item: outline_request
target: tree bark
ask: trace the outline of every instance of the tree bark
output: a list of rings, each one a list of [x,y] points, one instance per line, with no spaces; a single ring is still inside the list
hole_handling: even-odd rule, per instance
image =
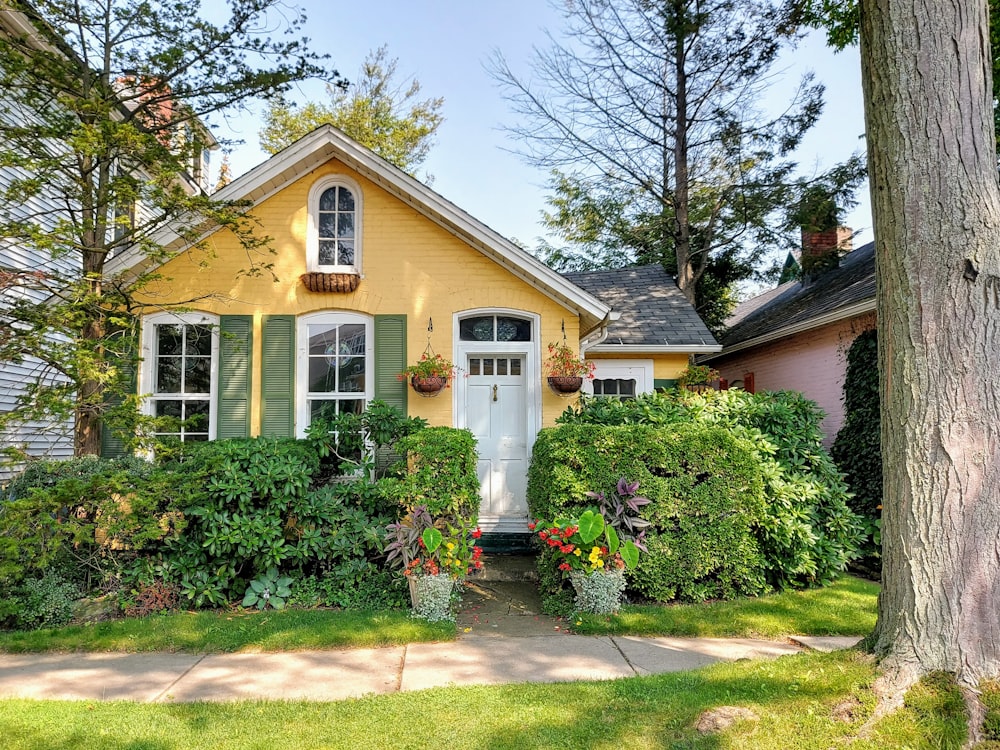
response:
[[[907,0],[866,0],[862,5],[861,51],[871,189],[875,228],[883,464],[883,583],[874,645],[883,667],[878,689],[890,703],[923,674],[940,669],[954,674],[965,687],[1000,674],[1000,394],[995,363],[1000,350],[1000,201],[993,122],[987,12],[985,0],[962,0],[949,4]]]

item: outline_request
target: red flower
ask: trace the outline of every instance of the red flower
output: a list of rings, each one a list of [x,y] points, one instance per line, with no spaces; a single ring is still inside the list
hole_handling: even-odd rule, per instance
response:
[[[564,562],[559,565],[559,569],[563,571],[568,571],[572,568],[571,567],[568,563]]]
[[[471,534],[472,538],[477,539],[479,539],[482,535],[481,529],[477,527]]]
[[[537,522],[529,522],[527,526],[528,526],[529,531],[534,531],[537,525]]]
[[[474,563],[474,567],[480,570],[483,566],[483,562],[480,560],[475,560]]]
[[[551,547],[556,547],[561,546],[559,541],[560,540],[552,538],[547,539],[547,544]]]
[[[573,552],[575,548],[575,546],[571,544],[567,544],[560,547],[560,551],[565,554],[569,554]]]
[[[538,531],[539,538],[544,541],[548,539],[548,533],[545,531],[540,531],[539,533]]]
[[[557,527],[552,527],[549,531],[550,535],[557,535],[560,533],[560,529]]]

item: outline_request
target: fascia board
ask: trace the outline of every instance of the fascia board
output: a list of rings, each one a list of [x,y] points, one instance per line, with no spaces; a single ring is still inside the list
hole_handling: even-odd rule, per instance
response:
[[[876,310],[875,298],[871,298],[801,322],[780,328],[766,334],[743,341],[728,347],[724,346],[719,353],[712,357],[705,357],[703,361],[707,361],[785,338],[796,334],[805,332]]]

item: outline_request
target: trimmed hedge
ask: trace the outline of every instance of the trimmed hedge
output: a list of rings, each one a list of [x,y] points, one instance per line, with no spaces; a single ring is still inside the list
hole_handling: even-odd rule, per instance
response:
[[[594,504],[584,494],[589,491],[611,494],[620,477],[639,482],[639,493],[651,499],[641,515],[652,523],[645,539],[649,552],[641,555],[638,569],[629,573],[630,586],[649,598],[661,601],[677,599],[700,600],[757,594],[766,590],[765,561],[752,529],[764,521],[763,479],[753,446],[722,428],[690,424],[665,429],[646,425],[622,427],[579,424],[543,429],[536,440],[529,472],[528,503],[532,516],[550,518]],[[561,586],[561,579],[548,573],[552,566],[543,558],[540,563],[545,593],[551,597]]]

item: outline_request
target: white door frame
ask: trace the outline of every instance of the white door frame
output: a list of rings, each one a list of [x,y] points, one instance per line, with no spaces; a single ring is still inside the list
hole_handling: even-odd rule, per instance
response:
[[[520,355],[524,357],[524,393],[527,458],[529,462],[534,442],[541,427],[541,394],[540,390],[541,374],[540,349],[538,340],[540,328],[540,315],[526,311],[508,308],[488,307],[463,310],[453,314],[453,339],[454,345],[453,360],[460,370],[454,380],[453,395],[454,425],[459,428],[468,428],[466,409],[466,384],[463,372],[469,354],[493,355],[497,356]],[[461,341],[460,336],[460,320],[481,315],[497,315],[521,318],[531,322],[531,340],[518,342]],[[512,519],[510,526],[502,522],[489,531],[526,531],[525,519]]]

